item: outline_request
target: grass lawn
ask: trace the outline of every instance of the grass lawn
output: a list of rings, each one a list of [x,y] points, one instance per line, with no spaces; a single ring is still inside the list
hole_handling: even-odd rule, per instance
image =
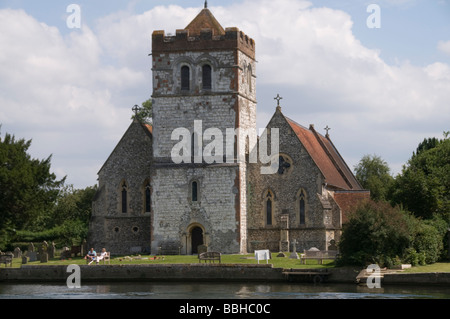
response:
[[[142,255],[140,260],[137,256],[129,255],[131,256],[115,256],[111,257],[111,265],[146,264],[194,264],[199,263],[197,255],[185,256],[164,256],[164,259],[152,260],[149,257],[153,258],[155,256]],[[316,260],[307,260],[306,265],[300,264],[300,259],[291,259],[288,257],[276,257],[276,254],[272,254],[273,259],[269,260],[269,264],[273,264],[273,267],[278,268],[327,268],[334,267],[335,265],[333,260],[324,260],[323,264],[319,265]],[[253,254],[247,255],[222,255],[222,264],[257,264]],[[49,263],[41,263],[40,261],[28,262],[28,265],[69,265],[71,264],[86,265],[86,261],[81,257],[77,257],[65,260],[61,260],[57,258],[49,260]],[[21,258],[13,258],[13,267],[18,268],[21,266]],[[266,262],[264,261],[260,261],[260,265]],[[91,266],[95,266],[94,262]],[[4,268],[3,264],[0,268]],[[101,262],[100,265],[104,265]]]
[[[450,261],[443,261],[445,262],[440,262],[433,264],[422,266],[416,266],[409,269],[407,269],[403,272],[412,273],[420,273],[441,272],[450,272]]]

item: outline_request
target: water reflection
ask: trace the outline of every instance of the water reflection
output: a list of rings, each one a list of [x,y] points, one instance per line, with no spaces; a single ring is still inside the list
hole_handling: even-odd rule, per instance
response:
[[[370,289],[365,286],[360,286],[351,284],[315,285],[311,284],[261,283],[124,283],[96,284],[82,283],[82,287],[78,289],[69,289],[66,285],[50,284],[0,284],[0,299],[12,298],[29,299],[37,298],[42,299],[153,299],[374,299],[387,298],[406,299],[429,298],[450,299],[450,287],[437,287],[387,286],[377,289]]]

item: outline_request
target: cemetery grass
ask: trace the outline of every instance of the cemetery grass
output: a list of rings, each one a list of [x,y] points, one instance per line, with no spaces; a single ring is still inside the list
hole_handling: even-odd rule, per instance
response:
[[[112,256],[110,263],[112,265],[139,265],[162,264],[198,264],[199,262],[197,255],[185,256],[187,255],[175,256],[155,256],[160,258],[159,259],[153,260],[154,255],[148,256],[150,255],[131,255],[127,256]],[[291,259],[288,257],[277,257],[273,254],[272,259],[268,261],[268,264],[272,264],[274,268],[280,268],[291,269],[289,268],[299,269],[303,268],[308,269],[314,268],[318,269],[323,268],[331,268],[336,266],[333,260],[324,260],[322,264],[318,264],[316,260],[306,260],[306,265],[300,263],[300,259]],[[243,264],[258,264],[252,253],[248,255],[222,255],[221,257],[222,265]],[[41,263],[40,261],[28,262],[27,265],[45,266],[46,265],[68,265],[73,264],[82,265],[86,265],[86,260],[82,257],[75,257],[61,261],[58,256],[57,258],[51,259],[46,263]],[[22,264],[21,258],[13,258],[13,268],[20,268]],[[102,261],[97,266],[94,261],[90,266],[95,267],[104,266]],[[266,264],[266,261],[260,261],[259,264]],[[286,256],[290,256],[288,252]],[[202,261],[202,265],[206,262]],[[215,262],[216,266],[219,262]]]

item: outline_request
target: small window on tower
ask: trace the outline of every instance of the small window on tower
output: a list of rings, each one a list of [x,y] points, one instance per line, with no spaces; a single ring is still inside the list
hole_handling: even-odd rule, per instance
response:
[[[195,180],[193,183],[192,181],[192,202],[197,202],[198,200],[198,184]]]
[[[212,88],[212,69],[210,65],[206,64],[202,66],[202,77],[203,89],[206,90],[211,90]]]
[[[181,90],[190,90],[190,68],[187,66],[183,66],[181,69]]]

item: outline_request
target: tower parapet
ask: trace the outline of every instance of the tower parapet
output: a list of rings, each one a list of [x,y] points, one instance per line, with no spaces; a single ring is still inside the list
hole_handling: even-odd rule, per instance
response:
[[[176,30],[176,36],[166,36],[164,30],[158,30],[153,32],[152,37],[152,49],[153,53],[157,53],[183,51],[190,51],[233,50],[237,49],[254,59],[255,57],[256,46],[255,41],[237,28],[236,27],[226,28],[224,34],[215,35],[214,29],[208,28],[202,28],[199,34],[191,35],[189,29],[182,29]]]

